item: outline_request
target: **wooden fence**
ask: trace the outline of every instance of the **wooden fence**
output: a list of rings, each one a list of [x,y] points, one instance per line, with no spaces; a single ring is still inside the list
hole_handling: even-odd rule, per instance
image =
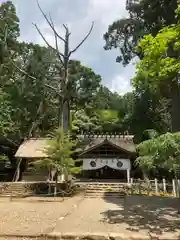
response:
[[[129,184],[127,184],[127,190],[129,194],[151,195],[155,195],[159,196],[159,195],[176,197],[180,197],[180,180],[178,179],[174,179],[170,182],[165,179],[160,180],[162,181],[156,179],[152,180],[147,180],[147,181],[139,179],[134,179],[132,177]]]

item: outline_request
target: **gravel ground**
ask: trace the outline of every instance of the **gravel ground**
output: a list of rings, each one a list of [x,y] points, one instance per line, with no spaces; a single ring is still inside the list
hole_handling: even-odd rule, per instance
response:
[[[150,233],[159,235],[164,234],[179,233],[180,227],[180,215],[177,210],[180,205],[179,200],[177,199],[154,197],[127,196],[125,199],[115,199],[111,198],[103,199],[85,199],[72,213],[72,214],[63,219],[58,220],[54,231],[66,233],[70,232],[79,233],[85,232],[94,233],[94,232],[98,233],[122,233],[126,234],[139,233],[146,235]]]
[[[86,198],[72,213],[72,214],[63,219],[62,219],[58,221],[54,230],[56,232],[61,232],[66,233],[70,232],[75,233],[90,232],[95,233],[93,232],[106,233],[116,232],[118,233],[125,230],[128,225],[124,223],[110,224],[106,219],[104,215],[105,211],[123,211],[124,207],[124,199],[117,199],[111,198],[111,202],[107,202],[103,199],[93,198]]]
[[[71,198],[62,202],[29,202],[25,201],[17,202],[12,202],[0,201],[0,212],[1,216],[0,221],[0,235],[5,234],[30,234],[32,235],[44,233],[83,234],[87,233],[90,234],[100,233],[107,234],[114,233],[127,235],[138,234],[146,235],[153,234],[159,235],[163,234],[172,236],[168,239],[174,239],[171,234],[180,233],[180,215],[177,210],[180,204],[178,199],[155,197],[148,197],[128,196],[123,199],[117,198],[92,199],[77,197]],[[7,238],[0,238],[1,239],[9,239]],[[18,239],[17,237],[12,240]]]
[[[0,235],[6,234],[10,235],[17,234],[24,235],[32,234],[32,235],[51,232],[55,225],[58,219],[68,215],[73,209],[82,199],[79,197],[75,197],[73,198],[67,199],[63,202],[35,202],[19,201],[9,202],[0,200]]]

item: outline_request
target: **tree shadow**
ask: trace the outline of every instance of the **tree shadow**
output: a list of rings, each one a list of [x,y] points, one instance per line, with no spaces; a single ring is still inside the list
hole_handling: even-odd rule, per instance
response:
[[[103,222],[107,222],[110,224],[125,224],[126,230],[138,232],[142,230],[147,230],[151,233],[161,234],[165,232],[174,232],[180,229],[180,215],[178,212],[180,205],[179,199],[172,198],[143,196],[126,196],[123,198],[110,198],[104,197],[104,201],[113,203],[117,205],[117,209],[109,210],[101,213],[103,216]]]

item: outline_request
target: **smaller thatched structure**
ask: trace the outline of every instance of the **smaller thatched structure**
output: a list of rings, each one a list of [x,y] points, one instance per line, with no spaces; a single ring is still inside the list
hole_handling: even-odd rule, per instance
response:
[[[26,139],[20,146],[17,151],[15,155],[15,157],[20,158],[37,159],[44,158],[48,157],[46,153],[45,152],[46,147],[48,146],[47,141],[49,139],[45,138],[29,138],[31,139]]]

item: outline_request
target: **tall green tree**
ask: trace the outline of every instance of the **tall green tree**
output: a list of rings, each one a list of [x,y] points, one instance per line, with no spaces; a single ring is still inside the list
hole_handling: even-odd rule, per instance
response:
[[[10,134],[17,130],[17,128],[12,118],[12,113],[16,110],[12,107],[8,92],[5,91],[5,87],[10,83],[14,76],[14,69],[11,63],[10,59],[15,59],[17,52],[17,39],[20,33],[19,30],[19,20],[16,14],[15,8],[11,1],[7,1],[0,5],[0,96],[1,94],[0,101],[0,153],[8,155],[9,159],[12,160],[14,152],[15,152],[17,145],[12,141],[8,138],[9,134]]]
[[[170,125],[169,122],[168,103],[166,100],[159,97],[159,94],[153,93],[150,91],[137,91],[137,88],[134,92],[128,93],[124,95],[119,103],[120,107],[121,107],[118,114],[118,124],[122,132],[126,132],[127,131],[134,136],[134,142],[138,143],[144,140],[144,131],[149,129],[153,129],[161,134],[169,130]]]
[[[179,106],[180,98],[179,71],[180,73],[180,60],[179,56],[180,50],[180,18],[179,7],[176,12],[177,12],[177,23],[164,28],[154,37],[150,35],[145,36],[137,46],[137,51],[144,55],[141,60],[137,65],[137,72],[133,82],[135,86],[147,88],[151,89],[151,91],[156,92],[164,88],[167,88],[166,95],[170,100],[171,112],[171,119],[172,131],[175,132],[180,130],[180,110]]]
[[[180,165],[180,152],[179,148],[180,140],[180,134],[178,133],[168,133],[161,135],[158,137],[143,142],[137,146],[137,150],[139,154],[139,156],[136,160],[136,162],[141,168],[146,176],[149,176],[150,171],[162,168],[160,169],[165,169],[171,172],[175,175],[179,169]]]
[[[110,25],[108,31],[104,36],[106,43],[105,49],[119,48],[120,54],[117,58],[117,61],[121,62],[125,65],[127,64],[136,56],[142,60],[143,60],[144,56],[144,52],[137,48],[136,48],[141,39],[146,35],[151,34],[152,38],[156,36],[161,29],[172,24],[177,24],[178,20],[176,16],[176,11],[178,4],[177,0],[168,1],[170,0],[164,0],[160,3],[156,0],[152,0],[132,1],[128,0],[126,7],[129,13],[129,17],[124,19],[119,20]],[[171,108],[172,130],[174,131],[179,130],[178,124],[179,120],[177,116],[179,116],[178,109],[179,109],[177,105],[179,101],[178,98],[178,88],[174,87],[174,94],[171,90],[174,84],[171,85],[172,81],[165,80],[163,84],[156,85],[156,91],[155,89],[149,93],[151,82],[152,76],[149,76],[147,72],[144,72],[144,76],[137,75],[141,84],[136,84],[136,90],[138,95],[140,91],[142,95],[150,95],[148,94],[159,96],[159,110],[162,116],[163,108],[161,103],[164,103],[164,96],[166,99],[166,101],[170,101],[169,105],[174,107]],[[169,49],[165,54],[171,58],[174,57],[175,52]],[[157,50],[160,48],[156,45]],[[151,61],[147,63],[150,65]],[[150,79],[148,81],[148,75]],[[148,44],[148,41],[145,43]],[[148,108],[145,110],[148,111]]]
[[[101,82],[101,76],[97,74],[91,69],[87,67],[82,65],[79,61],[74,60],[70,60],[69,65],[69,84],[68,89],[70,97],[71,111],[72,107],[77,110],[81,109],[79,108],[84,108],[87,104],[95,106],[94,105],[96,102],[95,96],[96,96],[99,90]]]
[[[56,196],[56,193],[58,178],[59,175],[63,175],[65,176],[65,180],[67,180],[69,174],[74,174],[79,172],[80,168],[75,166],[75,161],[72,157],[72,156],[75,152],[76,151],[72,149],[75,148],[75,147],[77,143],[73,140],[72,139],[70,135],[66,133],[64,133],[63,129],[59,128],[60,129],[56,129],[49,137],[51,139],[47,140],[47,147],[45,148],[45,152],[47,156],[47,158],[36,162],[36,166],[45,167],[52,171],[54,170],[56,173],[55,179],[56,183],[54,195]]]
[[[151,34],[155,37],[159,30],[165,26],[176,23],[176,18],[175,11],[177,8],[177,0],[161,0],[163,1],[155,0],[128,0],[126,4],[126,8],[129,14],[128,18],[123,18],[114,22],[109,26],[108,31],[104,34],[104,38],[106,42],[105,47],[106,50],[110,50],[114,48],[119,50],[119,55],[117,58],[117,62],[121,62],[125,65],[129,63],[135,56],[142,57],[141,54],[136,51],[136,47],[138,43],[144,35]]]

